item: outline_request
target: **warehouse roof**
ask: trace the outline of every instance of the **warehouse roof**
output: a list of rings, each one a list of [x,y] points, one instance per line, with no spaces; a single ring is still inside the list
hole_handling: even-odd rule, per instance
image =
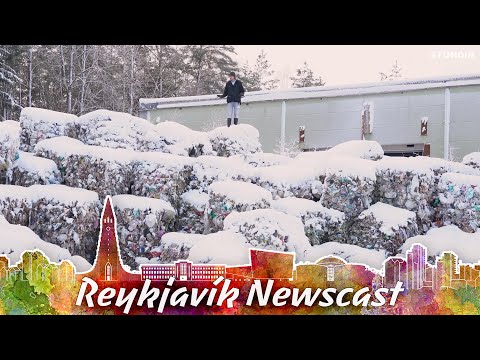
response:
[[[258,91],[246,92],[244,97],[241,103],[248,103],[268,101],[273,101],[297,99],[318,98],[361,95],[401,92],[408,91],[439,88],[474,85],[480,85],[480,74],[475,74],[471,75],[464,75],[454,76],[393,81],[349,85],[337,86],[323,86],[264,91]],[[140,98],[140,110],[149,110],[167,108],[175,108],[197,106],[203,106],[224,104],[225,100],[216,98],[216,95],[203,95],[199,96],[193,96],[162,98]]]

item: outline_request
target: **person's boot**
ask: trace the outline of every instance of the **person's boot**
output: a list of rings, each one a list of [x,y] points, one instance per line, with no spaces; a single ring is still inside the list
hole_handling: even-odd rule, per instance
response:
[[[238,125],[238,118],[234,118],[234,125]]]
[[[231,125],[231,118],[227,118],[227,127],[230,127]]]

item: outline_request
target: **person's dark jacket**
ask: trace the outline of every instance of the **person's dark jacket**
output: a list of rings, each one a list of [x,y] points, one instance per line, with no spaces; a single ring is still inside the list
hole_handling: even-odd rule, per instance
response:
[[[234,102],[242,103],[241,102],[241,97],[245,94],[245,90],[241,81],[237,79],[233,85],[230,80],[226,82],[225,88],[223,94],[219,97],[223,98],[227,97],[227,103]]]

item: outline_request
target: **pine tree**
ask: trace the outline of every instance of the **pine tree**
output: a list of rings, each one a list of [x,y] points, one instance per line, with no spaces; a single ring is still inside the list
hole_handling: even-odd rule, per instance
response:
[[[392,67],[392,68],[388,74],[386,73],[380,72],[380,80],[383,81],[390,81],[397,80],[401,78],[402,78],[402,68],[398,65],[398,61],[396,59],[395,62]]]
[[[322,86],[326,84],[323,82],[321,77],[315,77],[313,72],[305,61],[302,67],[296,70],[296,76],[289,78],[292,82],[292,87],[297,88],[303,87]]]
[[[245,87],[248,91],[269,90],[273,89],[278,88],[279,80],[271,77],[276,73],[271,69],[271,65],[267,58],[267,55],[263,49],[262,49],[259,55],[257,56],[255,64],[252,69],[247,62],[241,69],[241,79]]]
[[[11,112],[21,108],[17,100],[16,89],[16,85],[22,81],[17,75],[17,72],[8,64],[12,61],[13,55],[13,51],[7,46],[0,46],[0,111],[1,111],[0,115],[4,120],[9,116]]]

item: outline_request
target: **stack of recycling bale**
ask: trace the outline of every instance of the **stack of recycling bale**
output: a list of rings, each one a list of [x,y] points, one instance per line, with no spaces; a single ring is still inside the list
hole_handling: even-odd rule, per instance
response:
[[[32,206],[29,227],[44,240],[69,250],[71,254],[81,256],[93,263],[97,248],[100,210],[101,205],[97,193],[88,190],[72,188],[62,185],[33,185],[28,188],[32,201]]]
[[[18,122],[9,120],[0,122],[0,184],[6,183],[6,175],[7,171],[12,165],[18,156],[18,154],[20,143],[20,126]]]
[[[46,185],[51,184],[59,184],[63,182],[62,177],[54,161],[40,157],[34,156],[33,154],[24,152],[19,152],[19,157],[15,162],[9,172],[8,176],[10,184],[24,186],[28,186],[36,184]]]
[[[149,260],[156,263],[172,263],[177,260],[188,258],[190,250],[194,245],[205,238],[205,236],[201,234],[195,234],[171,232],[162,236],[161,245],[151,250],[151,254],[154,256]]]
[[[256,185],[239,181],[219,181],[211,184],[208,189],[209,193],[209,200],[208,207],[206,212],[209,220],[209,232],[216,232],[222,230],[225,217],[234,211],[239,212],[252,211],[250,210],[270,208],[272,198],[270,192]]]
[[[9,223],[24,226],[28,226],[30,221],[31,201],[31,189],[20,186],[10,185],[0,185],[0,214],[4,216]]]
[[[233,212],[224,219],[224,229],[238,233],[244,236],[252,247],[280,251],[288,251],[295,252],[297,256],[297,260],[304,260],[311,246],[309,240],[304,232],[304,226],[299,218],[271,209],[259,209],[255,210],[242,212]]]
[[[159,246],[162,236],[167,232],[173,230],[175,215],[175,211],[169,203],[163,200],[135,196],[133,195],[115,195],[112,199],[117,221],[117,230],[123,263],[135,270],[139,267],[136,258],[141,257],[151,258],[156,255],[151,253],[153,249]]]
[[[456,173],[446,173],[441,176],[438,188],[439,193],[440,207],[440,215],[445,224],[454,224],[464,231],[469,232],[477,232],[480,226],[480,176],[460,174]]]
[[[337,156],[342,156],[353,157],[370,160],[374,160],[374,161],[382,159],[384,155],[383,149],[379,143],[375,141],[363,140],[351,140],[337,145],[328,150],[328,153],[333,154]]]
[[[419,234],[415,213],[411,211],[395,207],[384,203],[378,202],[360,214],[353,222],[350,229],[347,243],[359,246],[363,248],[378,250],[385,250],[390,255],[396,255],[404,242],[409,238]]]
[[[205,211],[207,207],[209,199],[208,194],[197,190],[189,190],[180,196],[180,203],[176,225],[176,230],[188,233],[203,234],[207,228],[206,225],[208,223]]]
[[[213,150],[219,156],[227,157],[239,154],[246,154],[262,152],[261,145],[259,141],[259,133],[257,129],[250,125],[246,124],[240,124],[240,125],[228,127],[219,127],[209,132],[208,134]]]
[[[300,218],[304,225],[305,234],[309,238],[311,245],[318,245],[330,241],[334,241],[341,242],[345,241],[346,224],[344,213],[336,210],[323,207],[320,203],[305,199],[291,197],[276,200],[272,202],[272,208],[290,215]]]
[[[480,169],[480,152],[475,152],[465,155],[462,161],[463,164],[473,167],[476,169]]]
[[[70,136],[75,137],[75,121],[77,120],[77,116],[70,114],[62,113],[44,109],[28,107],[22,109],[20,117],[21,134],[20,137],[21,142],[20,149],[28,152],[32,152],[36,144],[42,140],[60,136]]]
[[[257,152],[259,153],[242,154],[234,155],[233,158],[238,158],[250,165],[254,167],[266,167],[278,165],[286,165],[292,161],[290,157],[284,155],[272,153],[267,153]]]

